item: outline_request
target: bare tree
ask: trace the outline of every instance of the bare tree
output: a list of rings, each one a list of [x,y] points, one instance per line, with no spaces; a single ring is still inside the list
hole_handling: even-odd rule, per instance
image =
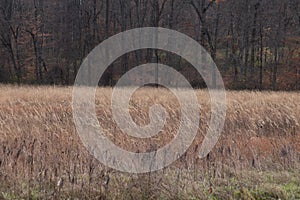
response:
[[[19,21],[18,16],[20,15],[19,11],[19,7],[23,5],[17,5],[16,1],[4,0],[0,2],[0,8],[1,14],[0,21],[1,19],[0,39],[3,46],[8,50],[12,64],[14,69],[18,84],[21,84],[22,80],[22,69],[20,61],[19,42],[20,36],[22,29],[21,25],[21,21]]]
[[[47,69],[45,61],[43,58],[44,37],[44,27],[45,23],[44,18],[43,1],[39,0],[33,0],[33,4],[34,8],[33,16],[31,17],[32,21],[27,25],[26,32],[29,33],[32,40],[32,43],[34,48],[36,72],[36,79],[39,84],[43,84],[44,83],[44,79],[43,70],[47,73]]]

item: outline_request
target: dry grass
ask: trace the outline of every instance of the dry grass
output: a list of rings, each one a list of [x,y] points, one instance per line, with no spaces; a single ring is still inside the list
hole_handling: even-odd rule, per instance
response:
[[[11,199],[27,198],[32,199],[65,199],[69,198],[88,199],[230,199],[257,199],[270,198],[293,199],[300,198],[299,180],[300,158],[300,94],[283,92],[228,92],[228,112],[223,134],[217,145],[208,158],[201,160],[197,158],[202,140],[206,132],[209,116],[210,104],[207,91],[202,90],[197,91],[201,112],[201,119],[198,134],[194,143],[187,153],[171,167],[156,173],[140,175],[134,175],[124,174],[108,169],[89,155],[81,143],[76,133],[71,111],[72,88],[37,87],[39,88],[26,87],[0,86],[0,198]],[[130,112],[135,122],[142,125],[149,123],[148,112],[149,107],[155,103],[161,103],[169,113],[166,126],[160,135],[148,140],[139,140],[122,134],[111,118],[110,100],[112,89],[108,88],[102,88],[97,91],[96,106],[99,121],[109,138],[120,147],[133,151],[146,151],[154,146],[161,147],[172,139],[173,133],[178,127],[180,116],[180,108],[175,96],[165,89],[140,89],[132,98]]]

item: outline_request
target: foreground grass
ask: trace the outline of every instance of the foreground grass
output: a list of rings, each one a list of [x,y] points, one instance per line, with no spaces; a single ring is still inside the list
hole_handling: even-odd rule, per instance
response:
[[[209,96],[207,92],[201,90],[197,91],[201,112],[201,125],[194,143],[186,154],[173,165],[159,172],[148,174],[138,175],[124,174],[108,169],[92,157],[82,145],[76,132],[72,117],[71,101],[72,95],[72,88],[37,87],[39,88],[24,87],[0,86],[0,198],[9,199],[299,199],[300,170],[300,109],[299,105],[300,97],[299,93],[273,92],[228,92],[228,108],[227,117],[222,137],[213,151],[208,158],[199,161],[198,156],[203,137],[206,133],[207,124],[210,114]],[[165,128],[160,135],[149,140],[139,140],[122,134],[112,119],[110,106],[111,88],[100,88],[97,92],[96,106],[99,122],[110,139],[122,148],[132,151],[145,151],[155,144],[160,147],[169,142],[174,136],[180,120],[180,110],[176,97],[168,91],[160,89],[141,89],[133,96],[130,109],[131,114],[136,123],[143,125],[149,123],[148,108],[155,103],[163,104],[169,114]]]
[[[34,188],[31,184],[30,188],[27,182],[21,183],[17,186],[8,189],[5,183],[1,183],[2,199],[94,199],[185,199],[281,199],[300,199],[300,178],[299,171],[275,171],[245,170],[233,175],[222,177],[212,177],[208,174],[198,173],[196,176],[193,171],[189,171],[176,168],[170,168],[164,172],[160,172],[144,175],[133,175],[123,174],[115,172],[110,174],[110,183],[106,186],[101,186],[101,180],[98,180],[99,188],[95,188],[95,186],[85,187],[80,188],[67,184],[60,191],[55,185],[55,183],[48,183],[47,190],[36,182]],[[81,182],[88,182],[88,179],[81,177]]]

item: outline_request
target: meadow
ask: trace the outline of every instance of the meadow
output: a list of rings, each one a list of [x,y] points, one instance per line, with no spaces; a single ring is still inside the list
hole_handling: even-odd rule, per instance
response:
[[[160,171],[146,174],[132,174],[122,173],[108,168],[95,159],[85,148],[79,138],[73,121],[72,110],[72,87],[50,87],[10,86],[0,85],[0,199],[246,199],[300,199],[300,92],[273,92],[227,91],[227,115],[223,132],[217,144],[211,153],[204,160],[198,157],[201,144],[206,132],[210,115],[210,102],[207,90],[196,90],[201,112],[200,125],[194,143],[180,159],[170,166]],[[167,89],[142,88],[133,95],[130,104],[130,113],[134,121],[140,125],[146,125],[149,121],[148,112],[151,105],[158,103],[164,106],[168,113],[165,126],[160,134],[150,139],[137,139],[122,133],[113,120],[111,108],[112,88],[98,88],[96,98],[96,109],[99,122],[105,131],[106,136],[119,146],[130,151],[146,152],[154,146],[161,147],[171,141],[179,125],[180,117],[180,106],[175,96]]]

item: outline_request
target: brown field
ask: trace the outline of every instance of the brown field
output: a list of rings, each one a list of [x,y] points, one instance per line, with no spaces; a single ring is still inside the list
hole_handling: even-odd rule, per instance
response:
[[[109,169],[101,164],[90,155],[79,140],[72,118],[72,88],[48,87],[28,87],[0,86],[0,199],[300,199],[300,93],[294,92],[240,92],[228,91],[227,96],[227,116],[223,133],[217,145],[207,158],[202,160],[198,159],[201,144],[207,128],[207,124],[210,114],[210,104],[207,91],[203,90],[197,91],[201,114],[200,125],[197,136],[193,144],[185,155],[170,167],[158,172],[138,175],[122,173]],[[167,122],[161,134],[151,139],[140,140],[122,134],[111,118],[110,100],[112,89],[108,88],[102,88],[97,90],[96,107],[98,119],[106,134],[114,143],[127,150],[145,152],[154,146],[161,147],[170,142],[179,124],[180,116],[180,107],[176,97],[167,90],[144,88],[136,92],[132,98],[130,113],[137,124],[144,125],[149,123],[148,108],[155,103],[161,103],[168,112]]]

